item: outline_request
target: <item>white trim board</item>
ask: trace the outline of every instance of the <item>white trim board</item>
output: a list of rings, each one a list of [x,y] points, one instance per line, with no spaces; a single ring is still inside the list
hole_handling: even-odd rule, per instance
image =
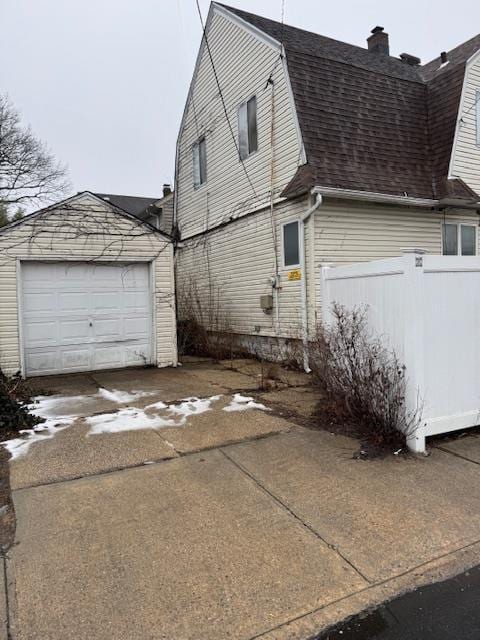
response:
[[[453,172],[453,166],[457,148],[462,116],[462,108],[464,104],[466,95],[469,68],[480,58],[480,49],[472,55],[466,62],[465,67],[462,89],[457,115],[454,139],[449,163],[448,175],[448,179],[454,179],[458,177]]]

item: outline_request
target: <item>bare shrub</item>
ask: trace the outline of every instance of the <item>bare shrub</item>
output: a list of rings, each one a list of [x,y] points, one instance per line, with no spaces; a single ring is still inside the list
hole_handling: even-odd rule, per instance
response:
[[[336,303],[333,307],[333,323],[327,327],[321,326],[313,343],[310,361],[313,375],[325,394],[325,404],[329,411],[337,414],[337,419],[350,421],[354,426],[354,431],[360,438],[364,447],[370,449],[370,453],[404,446],[406,437],[414,434],[421,418],[421,411],[419,406],[412,412],[406,408],[406,369],[399,361],[395,353],[385,348],[379,338],[371,335],[367,327],[366,308],[347,309]]]
[[[21,430],[34,428],[38,424],[45,420],[32,414],[28,411],[28,404],[31,399],[31,390],[18,374],[14,376],[6,376],[0,368],[0,441],[12,437],[16,437]]]
[[[178,346],[180,354],[209,357],[220,360],[232,357],[233,349],[233,339],[230,322],[224,307],[221,303],[221,288],[212,282],[201,286],[196,280],[191,280],[187,283],[184,283],[179,291],[177,300],[178,308]]]

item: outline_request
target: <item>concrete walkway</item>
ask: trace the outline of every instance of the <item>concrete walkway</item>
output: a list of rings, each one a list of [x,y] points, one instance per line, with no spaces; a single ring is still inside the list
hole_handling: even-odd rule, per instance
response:
[[[64,395],[66,403],[55,410],[77,417],[73,423],[11,462],[11,476],[17,520],[16,540],[7,557],[8,621],[13,640],[224,639],[305,640],[334,622],[416,586],[452,575],[480,562],[480,438],[475,436],[440,445],[429,458],[364,461],[352,459],[356,441],[307,428],[315,403],[315,395],[302,376],[284,373],[269,392],[257,388],[265,382],[254,363],[238,362],[234,371],[229,365],[191,364],[176,370],[128,371],[38,381]],[[133,405],[119,402],[119,392],[150,392],[134,400],[138,416],[125,420],[180,420],[182,424],[92,435],[92,426]],[[190,397],[190,407],[204,407],[194,399],[211,401],[205,412],[182,414],[184,397]],[[115,401],[99,394],[99,388],[117,392]],[[237,409],[249,397],[262,406]]]

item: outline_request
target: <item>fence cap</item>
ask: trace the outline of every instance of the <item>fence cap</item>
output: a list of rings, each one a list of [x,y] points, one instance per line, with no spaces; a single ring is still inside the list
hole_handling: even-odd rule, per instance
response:
[[[426,249],[414,247],[410,248],[409,247],[405,248],[401,248],[402,253],[405,254],[415,254],[424,255],[428,253]]]

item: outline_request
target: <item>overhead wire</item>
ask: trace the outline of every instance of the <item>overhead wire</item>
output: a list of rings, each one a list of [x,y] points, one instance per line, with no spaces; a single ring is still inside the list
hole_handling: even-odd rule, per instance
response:
[[[212,68],[213,73],[218,90],[223,109],[230,133],[233,141],[244,172],[250,187],[256,199],[257,195],[255,188],[246,168],[244,161],[241,157],[240,152],[235,133],[231,124],[224,96],[221,87],[218,74],[215,65],[209,42],[207,36],[206,29],[201,10],[199,0],[196,0],[196,5],[201,25],[205,44]]]

